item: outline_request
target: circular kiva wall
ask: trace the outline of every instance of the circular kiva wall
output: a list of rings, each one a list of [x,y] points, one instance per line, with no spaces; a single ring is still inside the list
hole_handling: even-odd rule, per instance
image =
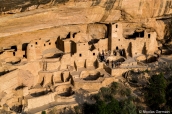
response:
[[[91,71],[82,71],[80,75],[80,78],[84,80],[96,80],[100,77],[104,77],[99,73],[101,72],[93,70]]]
[[[145,55],[142,55],[136,58],[136,60],[140,62],[149,63],[156,62],[158,58],[158,57],[151,55],[146,57]]]
[[[140,62],[144,62],[145,64],[146,60],[146,56],[144,55],[140,55],[142,56],[139,56],[135,59]]]
[[[15,64],[20,62],[22,60],[18,57],[9,57],[11,58],[6,58],[5,61],[7,63]]]
[[[57,95],[68,97],[74,94],[74,90],[73,92],[71,85],[60,85],[56,87],[55,86],[55,91],[59,94]]]
[[[148,56],[147,59],[147,63],[149,63],[156,62],[158,58],[155,56]]]
[[[172,54],[172,50],[164,49],[162,51],[162,55],[171,55]]]
[[[120,56],[109,56],[106,60],[119,62],[124,62],[125,60],[125,58]]]
[[[116,62],[124,62],[126,60],[124,58],[120,58],[116,60],[114,61]]]

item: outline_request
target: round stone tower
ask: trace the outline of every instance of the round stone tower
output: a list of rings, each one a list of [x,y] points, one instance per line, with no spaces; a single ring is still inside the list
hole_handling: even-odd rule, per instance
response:
[[[27,53],[26,51],[27,55],[27,60],[32,61],[36,59],[36,56],[35,45],[31,43],[32,44],[28,44],[27,49]]]

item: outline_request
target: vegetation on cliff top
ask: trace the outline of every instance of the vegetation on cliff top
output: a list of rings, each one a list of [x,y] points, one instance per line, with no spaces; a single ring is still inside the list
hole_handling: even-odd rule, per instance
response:
[[[95,104],[93,104],[85,103],[82,107],[82,109],[80,109],[77,107],[75,107],[75,113],[80,114],[80,113],[87,114],[137,114],[136,106],[133,104],[133,100],[134,98],[131,94],[131,93],[130,89],[123,87],[125,88],[120,88],[122,87],[118,84],[120,83],[113,82],[110,87],[102,87],[98,93],[93,96],[93,99],[96,101]],[[121,100],[116,98],[117,96],[122,98]]]
[[[161,73],[158,75],[154,75],[150,78],[149,82],[150,82],[149,86],[146,88],[146,92],[145,96],[147,105],[153,110],[163,110],[172,111],[172,109],[169,107],[172,107],[172,80],[170,79],[167,80],[165,79],[163,74]],[[172,77],[172,76],[170,77],[171,79]]]
[[[113,83],[112,83],[110,87],[105,87],[101,88],[99,92],[93,96],[93,100],[95,100],[95,104],[92,104],[86,103],[81,107],[75,107],[75,113],[78,114],[82,113],[83,114],[136,114],[140,112],[138,111],[142,109],[147,110],[142,107],[138,106],[137,105],[137,98],[134,97],[131,92],[129,88],[123,87],[125,88],[121,88],[120,84],[115,82]],[[148,107],[146,107],[150,110],[157,110],[172,111],[172,109],[169,107],[172,107],[172,77],[171,75],[171,79],[166,80],[164,77],[165,76],[161,73],[158,75],[154,75],[149,79],[149,83],[147,87],[145,89],[144,87],[145,92],[144,94],[146,102],[145,102]]]

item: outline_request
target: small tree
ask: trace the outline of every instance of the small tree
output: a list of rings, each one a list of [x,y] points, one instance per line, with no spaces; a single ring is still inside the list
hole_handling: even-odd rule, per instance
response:
[[[166,97],[167,101],[166,105],[168,105],[166,107],[170,109],[171,112],[172,110],[171,106],[172,108],[172,81],[168,86],[166,90]]]
[[[120,109],[119,102],[115,99],[113,98],[110,103],[107,104],[106,109],[107,113],[110,114],[119,114],[120,113]]]
[[[121,102],[121,109],[120,113],[123,114],[137,114],[137,112],[136,107],[130,99],[128,99]]]
[[[106,110],[106,103],[103,101],[97,101],[96,106],[96,114],[108,114]]]
[[[167,86],[167,85],[166,81],[162,73],[158,75],[153,75],[150,79],[149,81],[150,83],[147,89],[146,98],[148,106],[149,106],[153,109],[158,110],[156,109],[161,109],[162,107],[166,102],[165,96],[166,92],[165,94],[165,90]]]
[[[46,111],[42,111],[42,113],[40,114],[46,114]]]

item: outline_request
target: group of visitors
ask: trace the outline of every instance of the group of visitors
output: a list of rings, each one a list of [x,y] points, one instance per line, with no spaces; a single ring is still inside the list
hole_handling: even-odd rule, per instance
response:
[[[99,57],[100,62],[104,62],[102,61],[106,62],[106,58],[110,55],[109,54],[106,50],[104,51],[103,49],[101,54],[100,52],[98,55],[98,59]]]
[[[104,50],[106,51],[104,51],[103,49],[101,54],[99,51],[98,58],[100,61],[101,62],[105,62],[107,66],[110,66],[111,68],[115,68],[120,66],[121,64],[121,62],[117,61],[112,61],[114,60],[111,61],[107,60],[107,57],[110,56],[111,52],[109,51]],[[124,51],[122,50],[117,51],[122,55],[124,55]],[[116,55],[115,52],[114,55]],[[117,52],[116,51],[116,53],[117,53]]]
[[[106,65],[112,67],[113,68],[119,67],[121,64],[121,62],[113,61],[113,59],[110,63],[109,60],[106,60]],[[110,66],[110,65],[111,65],[112,66]]]

